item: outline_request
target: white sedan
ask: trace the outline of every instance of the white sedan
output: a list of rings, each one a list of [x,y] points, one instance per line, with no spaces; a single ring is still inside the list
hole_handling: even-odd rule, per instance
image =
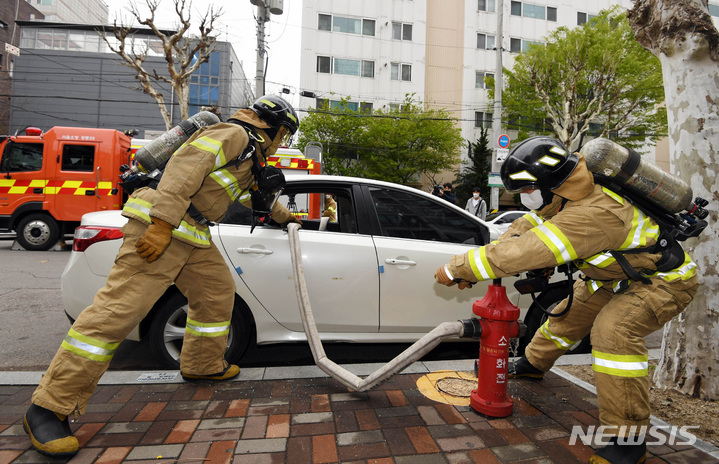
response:
[[[442,322],[474,317],[471,305],[486,294],[488,282],[463,291],[434,283],[433,272],[452,256],[486,243],[499,234],[494,227],[439,198],[413,188],[374,180],[333,176],[290,176],[280,200],[304,220],[299,235],[310,300],[321,339],[326,342],[413,342]],[[253,340],[260,344],[306,340],[296,299],[287,232],[273,225],[258,226],[250,234],[250,211],[237,203],[232,206],[221,223],[211,227],[211,232],[235,280],[236,294],[227,357],[233,361],[239,360]],[[121,242],[120,227],[127,221],[117,210],[85,214],[76,232],[72,255],[62,276],[62,295],[65,311],[72,320],[91,302],[97,290],[103,286]],[[150,347],[164,366],[177,368],[186,318],[187,301],[173,285],[156,303],[148,315],[127,338],[134,340],[149,338]],[[331,194],[336,202],[336,219],[321,218],[327,196]],[[511,301],[521,307],[519,295],[513,287],[514,277],[502,280]],[[532,300],[524,295],[525,310]]]

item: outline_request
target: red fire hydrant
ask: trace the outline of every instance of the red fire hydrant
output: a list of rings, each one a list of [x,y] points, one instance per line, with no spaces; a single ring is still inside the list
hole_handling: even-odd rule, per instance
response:
[[[478,365],[478,388],[472,391],[470,398],[470,405],[475,411],[491,417],[505,417],[511,415],[513,410],[513,401],[507,394],[507,385],[508,363],[510,339],[520,335],[520,325],[518,321],[520,314],[520,309],[511,303],[507,297],[505,287],[501,285],[501,279],[495,279],[488,289],[487,293],[483,299],[475,301],[473,305],[473,312],[479,317],[480,331],[480,345]]]

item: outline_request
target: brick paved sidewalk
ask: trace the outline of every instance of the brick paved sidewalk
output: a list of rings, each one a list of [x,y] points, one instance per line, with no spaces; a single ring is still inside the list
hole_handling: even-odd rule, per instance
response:
[[[598,425],[596,395],[550,372],[542,382],[510,381],[509,390],[515,401],[514,414],[506,419],[487,419],[468,408],[437,403],[422,396],[415,384],[422,374],[399,374],[369,393],[352,393],[337,382],[326,377],[280,380],[240,380],[217,385],[190,383],[123,385],[101,385],[92,399],[87,414],[71,425],[83,448],[71,463],[203,463],[379,463],[415,464],[446,463],[586,463],[593,450],[582,444],[568,445],[572,425]],[[26,386],[0,386],[0,464],[15,463],[60,462],[42,456],[30,449],[21,421],[34,387]],[[650,446],[649,463],[712,463],[718,460],[692,446]]]

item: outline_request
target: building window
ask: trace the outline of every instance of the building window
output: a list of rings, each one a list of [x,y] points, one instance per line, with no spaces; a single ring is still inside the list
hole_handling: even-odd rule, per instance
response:
[[[719,17],[719,5],[715,5],[710,3],[708,5],[708,9],[711,16]]]
[[[522,3],[517,1],[511,1],[511,15],[520,16],[522,15]]]
[[[373,104],[370,102],[361,102],[360,105],[360,113],[367,114],[371,114],[373,109]]]
[[[362,63],[361,77],[368,77],[373,78],[374,76],[374,61],[369,61],[363,60]]]
[[[557,22],[557,8],[553,7],[547,7],[547,20],[550,21]]]
[[[320,73],[330,73],[331,71],[331,57],[323,56],[318,56],[317,59],[317,72]]]
[[[489,88],[485,82],[485,78],[491,78],[495,77],[493,73],[485,72],[476,72],[476,77],[475,88],[481,89],[485,89]]]
[[[391,63],[391,80],[411,81],[411,65],[407,64],[395,63]]]
[[[584,24],[596,16],[596,15],[585,13],[587,12],[577,12],[577,25],[581,25]]]
[[[325,14],[318,14],[318,30],[330,31],[348,33],[361,35],[374,36],[375,34],[375,20],[344,17]]]
[[[477,49],[482,49],[491,50],[495,49],[495,36],[483,33],[477,33]]]
[[[520,16],[537,19],[553,21],[557,22],[557,9],[553,7],[547,7],[540,5],[536,5],[524,2],[516,1],[511,1],[511,15]]]
[[[192,76],[189,88],[189,106],[190,114],[196,114],[204,106],[217,106],[219,103],[219,88],[220,66],[221,57],[220,52],[212,52],[207,62],[201,64],[197,71]]]
[[[394,22],[392,24],[392,38],[395,40],[403,40],[412,41],[412,24],[406,24]]]
[[[510,52],[515,53],[520,53],[522,50],[522,40],[517,38],[510,38]]]
[[[481,11],[491,12],[495,12],[495,0],[478,0],[478,10]]]
[[[478,128],[482,127],[488,129],[492,127],[493,113],[475,112],[475,127]]]

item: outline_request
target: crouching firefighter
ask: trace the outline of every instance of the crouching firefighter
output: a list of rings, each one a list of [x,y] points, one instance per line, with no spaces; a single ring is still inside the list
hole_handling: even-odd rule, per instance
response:
[[[510,377],[541,378],[562,354],[591,332],[593,362],[601,423],[613,437],[609,444],[590,458],[590,463],[642,463],[646,458],[646,445],[642,434],[650,422],[648,354],[643,339],[684,310],[697,292],[696,265],[676,241],[670,240],[654,221],[626,199],[596,183],[581,154],[571,153],[556,139],[534,136],[513,149],[501,168],[501,179],[508,191],[520,191],[522,203],[532,211],[516,221],[497,241],[451,258],[450,262],[435,272],[436,281],[449,287],[458,282],[460,289],[473,282],[511,276],[530,270],[552,267],[571,262],[585,275],[573,285],[573,302],[569,311],[559,317],[551,317],[535,334],[524,355],[510,370]],[[551,312],[558,315],[567,307],[568,297]]]
[[[273,203],[284,182],[272,170],[266,171],[257,157],[273,155],[283,139],[289,139],[298,129],[297,114],[287,102],[277,96],[263,96],[247,108],[238,110],[229,121],[199,128],[170,158],[156,187],[141,187],[132,193],[121,213],[129,219],[122,231],[125,237],[103,289],[98,291],[92,304],[81,313],[69,331],[32,397],[32,403],[22,421],[36,451],[49,456],[71,456],[78,452],[78,442],[72,433],[66,416],[73,414],[83,414],[100,378],[107,368],[119,344],[148,313],[155,303],[173,283],[187,297],[189,306],[180,363],[181,376],[186,380],[224,381],[236,377],[241,370],[224,359],[235,295],[234,279],[210,235],[209,224],[222,218],[233,201],[238,200],[253,207],[259,218],[265,222],[271,214],[276,223],[298,222],[281,203]]]

